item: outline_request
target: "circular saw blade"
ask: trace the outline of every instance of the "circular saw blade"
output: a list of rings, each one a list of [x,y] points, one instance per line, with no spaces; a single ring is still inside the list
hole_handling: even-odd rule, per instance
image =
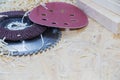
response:
[[[10,55],[15,56],[25,56],[29,55],[36,54],[39,52],[42,52],[48,50],[46,49],[51,49],[51,47],[54,47],[59,41],[61,37],[61,31],[59,29],[55,28],[48,28],[42,35],[42,36],[41,38],[41,34],[40,36],[30,40],[21,41],[20,43],[20,41],[16,42],[8,42],[9,52],[10,50]],[[44,45],[42,41],[42,39],[44,42]],[[43,37],[43,39],[42,38]]]

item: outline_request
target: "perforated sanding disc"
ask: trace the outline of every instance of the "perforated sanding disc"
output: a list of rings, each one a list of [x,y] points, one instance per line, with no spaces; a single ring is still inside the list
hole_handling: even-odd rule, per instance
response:
[[[30,20],[38,24],[52,27],[63,28],[72,28],[72,29],[76,28],[80,28],[85,27],[88,23],[88,19],[85,13],[81,10],[75,6],[67,3],[61,2],[53,2],[49,3],[46,3],[46,8],[42,6],[41,5],[35,8],[31,11],[29,16]]]

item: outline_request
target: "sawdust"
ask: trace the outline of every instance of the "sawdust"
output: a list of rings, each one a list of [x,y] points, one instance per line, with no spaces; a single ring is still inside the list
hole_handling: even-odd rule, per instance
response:
[[[34,8],[42,3],[51,2],[55,1],[53,2],[58,1],[67,2],[73,4],[77,1],[74,0],[6,0],[1,2],[0,0],[0,12],[6,11],[17,10],[21,10],[28,11]]]
[[[3,40],[5,39],[0,39],[0,56],[3,56],[5,54],[9,54],[8,48],[8,44]]]
[[[113,38],[116,39],[120,39],[120,34],[113,34]]]
[[[82,30],[77,29],[79,30],[62,31],[63,35],[61,40],[59,44],[54,48],[42,54],[35,55],[31,56],[23,57],[16,57],[4,58],[6,57],[0,58],[0,66],[1,64],[0,71],[0,80],[16,80],[16,78],[20,78],[18,80],[65,80],[118,80],[120,79],[119,75],[120,75],[120,50],[120,40],[118,39],[114,39],[113,37],[113,33],[112,33],[108,31],[100,25],[98,24],[94,21],[90,19],[89,20],[90,22],[88,26]]]

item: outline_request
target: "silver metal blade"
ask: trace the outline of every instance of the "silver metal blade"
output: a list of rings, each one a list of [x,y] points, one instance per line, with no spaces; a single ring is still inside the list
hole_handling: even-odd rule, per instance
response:
[[[50,48],[54,46],[55,44],[56,46],[56,42],[57,44],[61,37],[61,31],[59,29],[55,28],[49,28],[42,34],[43,36],[44,44],[42,44],[42,41],[41,36],[39,36],[33,39],[29,40],[22,41],[16,42],[8,42],[9,46],[8,44],[9,47],[10,55],[14,56],[18,56],[29,55],[36,54],[36,53],[45,51]]]

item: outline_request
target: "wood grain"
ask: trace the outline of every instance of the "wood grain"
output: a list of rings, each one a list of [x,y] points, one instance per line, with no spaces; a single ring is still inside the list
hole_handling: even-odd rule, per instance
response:
[[[119,15],[120,15],[120,1],[118,0],[92,0],[95,2],[108,9]]]
[[[88,0],[77,0],[77,5],[89,16],[94,19],[101,24],[105,26],[104,27],[113,32],[114,33],[119,34],[120,32],[120,16],[119,16],[108,10],[100,6],[92,1]]]

